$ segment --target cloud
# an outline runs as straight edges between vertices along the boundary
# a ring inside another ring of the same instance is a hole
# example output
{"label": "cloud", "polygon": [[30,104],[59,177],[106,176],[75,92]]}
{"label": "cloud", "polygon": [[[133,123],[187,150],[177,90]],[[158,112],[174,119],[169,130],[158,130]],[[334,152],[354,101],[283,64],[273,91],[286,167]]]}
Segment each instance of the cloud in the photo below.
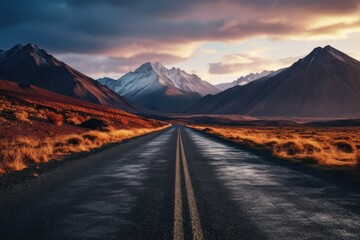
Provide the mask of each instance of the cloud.
{"label": "cloud", "polygon": [[292,57],[284,58],[276,60],[256,56],[252,56],[247,53],[242,53],[240,54],[235,54],[227,55],[223,57],[222,62],[209,63],[209,74],[216,74],[221,75],[237,73],[240,74],[248,74],[252,72],[260,72],[264,70],[276,70],[285,67],[289,66],[302,57]]}
{"label": "cloud", "polygon": [[71,66],[80,71],[81,72],[85,72],[95,78],[99,78],[105,76],[112,76],[116,78],[120,77],[119,73],[123,73],[133,71],[138,67],[139,67],[139,63],[150,62],[165,62],[169,64],[175,63],[184,60],[175,56],[164,54],[150,54],[146,53],[144,54],[140,54],[129,58],[113,57],[97,57],[85,55],[72,54],[68,54],[62,55],[57,56],[60,60],[66,63],[71,62]]}
{"label": "cloud", "polygon": [[212,74],[226,74],[245,71],[249,71],[249,69],[253,69],[256,67],[264,66],[265,64],[269,63],[270,60],[263,58],[251,56],[245,53],[241,53],[243,54],[233,54],[224,56],[222,62],[210,63],[209,64],[209,73]]}
{"label": "cloud", "polygon": [[[135,42],[145,49],[152,44],[158,47],[162,44],[173,45],[209,41],[229,41],[249,38],[255,36],[285,37],[289,35],[307,34],[320,34],[336,32],[341,26],[341,17],[338,24],[320,29],[309,29],[308,24],[312,21],[333,15],[340,16],[359,16],[359,0],[353,0],[311,0],[300,1],[292,0],[263,1],[237,0],[229,0],[217,1],[213,0],[187,1],[126,1],[68,1],[64,0],[52,1],[21,1],[22,5],[15,1],[1,1],[0,32],[3,37],[2,44],[8,45],[17,42],[35,42],[47,49],[58,52],[85,53],[99,54],[115,48],[126,47]],[[348,24],[347,28],[355,27]]]}
{"label": "cloud", "polygon": [[356,29],[360,30],[360,20],[356,20],[358,21],[350,22],[351,23],[341,22],[337,23],[320,27],[312,29],[309,32],[309,34],[316,35],[328,35],[331,33],[332,35],[337,34],[335,35],[343,34],[349,31],[354,31],[352,30]]}
{"label": "cloud", "polygon": [[[49,51],[56,54],[78,54],[79,58],[86,55],[95,58],[107,57],[111,67],[115,61],[130,68],[137,59],[137,66],[143,62],[139,56],[169,56],[159,58],[170,63],[191,58],[194,52],[202,43],[211,42],[238,42],[257,37],[265,37],[273,39],[288,39],[298,38],[303,39],[315,37],[334,36],[342,36],[352,31],[360,31],[360,19],[359,0],[278,0],[274,1],[254,0],[241,0],[155,1],[132,0],[112,1],[114,0],[94,1],[60,0],[54,1],[40,0],[34,1],[0,1],[0,8],[2,12],[0,16],[0,48],[8,48],[17,43],[25,43],[32,42]],[[226,64],[212,64],[211,71],[219,72],[247,66],[238,63],[231,67]],[[337,20],[329,24],[315,24],[325,22],[330,18]],[[350,17],[352,21],[345,21]],[[91,58],[86,61],[92,63]]]}

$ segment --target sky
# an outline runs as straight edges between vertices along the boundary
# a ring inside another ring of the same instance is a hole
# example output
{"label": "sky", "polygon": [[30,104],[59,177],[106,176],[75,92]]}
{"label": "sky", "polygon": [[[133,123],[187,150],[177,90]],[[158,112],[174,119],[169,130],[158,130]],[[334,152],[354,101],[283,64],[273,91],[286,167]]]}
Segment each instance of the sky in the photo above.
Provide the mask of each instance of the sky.
{"label": "sky", "polygon": [[195,74],[213,84],[232,81],[243,75],[264,70],[274,70],[289,66],[300,58],[306,56],[314,47],[330,45],[359,60],[360,56],[360,0],[177,0],[61,0],[0,0],[0,49],[8,49],[18,43],[34,43],[76,69],[94,78],[107,77],[118,78],[129,71],[133,71],[144,62],[160,62],[165,66],[170,68],[174,66]]}

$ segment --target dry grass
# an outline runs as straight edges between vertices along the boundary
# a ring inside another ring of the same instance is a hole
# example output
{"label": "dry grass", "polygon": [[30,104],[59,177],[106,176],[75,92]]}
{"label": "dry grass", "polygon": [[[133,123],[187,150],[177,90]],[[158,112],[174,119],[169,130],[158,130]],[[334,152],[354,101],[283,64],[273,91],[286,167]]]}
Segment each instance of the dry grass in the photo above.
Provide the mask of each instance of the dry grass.
{"label": "dry grass", "polygon": [[[25,123],[34,123],[38,122],[47,123],[51,123],[58,126],[70,125],[74,126],[78,126],[87,120],[94,118],[108,122],[112,126],[119,128],[123,127],[128,128],[141,127],[146,128],[159,127],[163,125],[162,123],[152,119],[146,119],[121,111],[122,110],[108,108],[101,106],[94,106],[102,109],[100,109],[68,104],[64,104],[56,102],[48,102],[44,101],[42,102],[34,101],[34,99],[21,99],[8,96],[0,96],[0,117],[7,120],[14,121],[14,120]],[[0,140],[1,138],[1,130],[0,128]]]}
{"label": "dry grass", "polygon": [[[41,163],[56,159],[60,159],[65,155],[75,152],[89,151],[108,143],[121,141],[125,139],[131,138],[167,127],[164,123],[151,119],[146,119],[118,110],[92,104],[82,106],[78,106],[70,103],[63,103],[47,101],[35,98],[29,98],[9,96],[0,94],[0,173],[11,171],[21,170],[34,163]],[[106,125],[97,131],[99,123],[106,123]]]}
{"label": "dry grass", "polygon": [[17,120],[25,122],[30,122],[28,113],[26,111],[22,110],[21,111],[15,112],[15,116]]}
{"label": "dry grass", "polygon": [[323,128],[303,127],[298,126],[294,127],[238,127],[216,126],[190,126],[190,127],[216,135],[252,147],[258,147],[270,150],[274,156],[285,159],[297,159],[305,161],[310,161],[320,165],[331,166],[354,167],[360,164],[360,127],[354,127]]}
{"label": "dry grass", "polygon": [[102,146],[109,143],[118,142],[141,135],[160,130],[169,126],[162,126],[164,127],[152,128],[143,128],[124,130],[112,130],[107,132],[91,131],[81,134],[75,134],[59,136],[52,138],[41,139],[26,137],[20,137],[11,141],[2,140],[0,143],[0,173],[4,173],[10,171],[16,171],[24,169],[30,164],[47,162],[51,160],[59,160],[64,156],[76,152],[85,152]]}
{"label": "dry grass", "polygon": [[69,116],[66,120],[69,124],[78,126],[79,125],[86,120],[83,117],[79,116]]}

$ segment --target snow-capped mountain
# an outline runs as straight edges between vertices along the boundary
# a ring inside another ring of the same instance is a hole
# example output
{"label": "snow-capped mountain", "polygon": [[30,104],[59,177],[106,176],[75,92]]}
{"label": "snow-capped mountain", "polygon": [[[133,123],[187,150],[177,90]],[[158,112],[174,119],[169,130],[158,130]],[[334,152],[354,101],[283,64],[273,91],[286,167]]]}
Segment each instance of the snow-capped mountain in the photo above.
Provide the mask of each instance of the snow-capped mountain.
{"label": "snow-capped mountain", "polygon": [[18,83],[25,86],[32,85],[40,87],[53,92],[95,103],[111,107],[119,108],[130,111],[135,110],[130,102],[124,99],[106,87],[89,77],[77,71],[49,54],[44,50],[33,44],[29,44],[25,45],[17,44],[9,50],[4,52],[0,56],[0,78]]}
{"label": "snow-capped mountain", "polygon": [[245,76],[242,76],[236,80],[232,82],[218,84],[216,85],[215,86],[222,91],[223,91],[232,87],[240,85],[241,86],[251,82],[255,80],[266,76],[274,72],[265,70],[259,73],[251,73]]}
{"label": "snow-capped mountain", "polygon": [[275,74],[271,74],[243,86],[236,86],[213,96],[206,96],[190,106],[187,110],[188,113],[229,114],[236,114],[258,116],[301,117],[338,118],[349,118],[360,117],[360,62],[330,46],[327,46],[323,48],[319,47],[314,49],[310,54],[299,60],[289,67]]}
{"label": "snow-capped mountain", "polygon": [[142,65],[133,72],[128,73],[117,80],[106,78],[99,79],[98,81],[129,100],[141,105],[147,108],[156,110],[174,112],[194,101],[208,94],[215,94],[219,92],[217,88],[209,83],[200,79],[196,74],[189,74],[178,68],[174,68],[168,69],[158,62],[154,63],[149,62]]}

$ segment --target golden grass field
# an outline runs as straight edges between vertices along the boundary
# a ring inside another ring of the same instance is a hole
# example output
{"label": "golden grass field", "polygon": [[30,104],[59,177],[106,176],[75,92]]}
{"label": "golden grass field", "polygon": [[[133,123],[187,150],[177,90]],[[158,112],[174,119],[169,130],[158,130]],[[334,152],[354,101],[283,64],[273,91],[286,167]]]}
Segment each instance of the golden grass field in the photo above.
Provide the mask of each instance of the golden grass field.
{"label": "golden grass field", "polygon": [[212,126],[206,125],[191,125],[190,127],[248,146],[258,148],[268,149],[275,156],[284,159],[295,159],[314,163],[325,166],[348,167],[355,167],[359,165],[360,161],[360,127],[313,127],[295,126],[287,127],[283,126],[279,127],[253,127],[246,127]]}
{"label": "golden grass field", "polygon": [[[56,102],[42,102],[35,99],[15,98],[11,96],[0,96],[0,174],[8,172],[21,170],[35,163],[43,163],[52,160],[60,160],[66,155],[76,152],[86,152],[110,143],[118,142],[152,132],[160,130],[170,125],[151,119],[146,119],[115,109],[108,108],[98,105],[81,106]],[[90,120],[94,120],[105,124],[106,126],[99,129],[83,127],[81,124]]]}
{"label": "golden grass field", "polygon": [[152,128],[140,128],[125,130],[119,130],[113,129],[107,132],[95,131],[90,131],[80,134],[74,134],[62,135],[51,138],[39,139],[35,137],[20,137],[11,141],[3,140],[0,141],[0,174],[10,171],[17,171],[26,168],[29,164],[36,163],[43,163],[52,160],[59,160],[66,155],[76,152],[86,152],[109,143],[118,142],[162,129],[168,126],[162,126],[164,127]]}

